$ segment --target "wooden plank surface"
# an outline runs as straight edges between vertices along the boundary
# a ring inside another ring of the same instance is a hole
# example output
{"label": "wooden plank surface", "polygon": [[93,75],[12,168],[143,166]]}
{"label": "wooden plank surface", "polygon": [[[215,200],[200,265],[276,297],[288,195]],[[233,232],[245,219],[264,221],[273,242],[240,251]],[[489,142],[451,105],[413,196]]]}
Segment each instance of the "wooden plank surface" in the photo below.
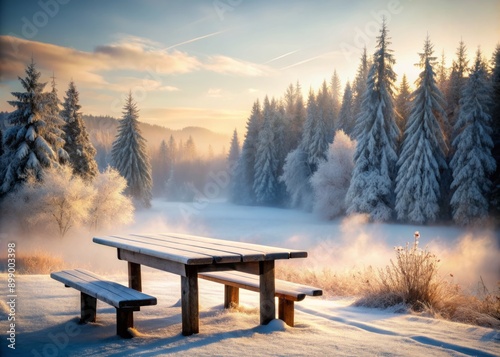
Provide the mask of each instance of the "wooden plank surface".
{"label": "wooden plank surface", "polygon": [[[233,271],[229,271],[227,272],[214,272],[200,273],[198,277],[208,280],[220,283],[231,282],[241,288],[253,291],[258,291],[259,287],[259,276]],[[279,298],[279,295],[290,297],[294,297],[299,301],[303,300],[307,294],[307,296],[322,296],[322,290],[314,287],[276,279],[275,282],[275,288],[276,294]]]}
{"label": "wooden plank surface", "polygon": [[253,244],[174,233],[165,233],[163,234],[137,234],[117,235],[102,237],[94,237],[93,241],[96,243],[118,248],[188,265],[202,265],[218,263],[222,264],[227,263],[250,262],[303,257],[307,257],[307,252]]}
{"label": "wooden plank surface", "polygon": [[288,259],[291,258],[303,258],[307,257],[307,251],[302,251],[289,249],[270,246],[250,243],[227,240],[183,234],[179,233],[163,233],[159,236],[167,236],[183,240],[211,243],[221,247],[221,249],[234,248],[243,249],[266,255],[265,260]]}
{"label": "wooden plank surface", "polygon": [[51,278],[63,283],[68,286],[76,289],[88,295],[96,298],[118,308],[142,306],[147,305],[156,305],[157,302],[155,297],[148,295],[114,282],[108,281],[92,273],[82,269],[76,269],[51,273]]}

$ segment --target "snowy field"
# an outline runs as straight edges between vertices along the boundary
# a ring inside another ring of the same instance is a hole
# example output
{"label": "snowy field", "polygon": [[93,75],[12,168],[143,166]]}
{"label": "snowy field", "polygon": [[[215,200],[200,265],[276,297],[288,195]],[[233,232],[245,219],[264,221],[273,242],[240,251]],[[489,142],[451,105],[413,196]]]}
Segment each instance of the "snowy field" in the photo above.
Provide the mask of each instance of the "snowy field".
{"label": "snowy field", "polygon": [[[79,312],[79,293],[45,276],[20,276],[17,282],[16,351],[10,350],[4,337],[0,343],[0,356],[148,356],[167,355],[212,356],[310,355],[369,356],[500,356],[500,331],[414,315],[349,306],[354,300],[331,296],[308,298],[296,304],[296,327],[289,328],[276,319],[267,326],[259,326],[258,294],[241,290],[241,307],[237,310],[222,310],[223,285],[200,280],[200,334],[187,337],[181,336],[180,295],[180,280],[178,276],[145,268],[143,274],[143,291],[159,298],[157,307],[145,307],[135,314],[137,337],[128,341],[115,336],[115,309],[98,301],[98,323],[85,325],[76,325]],[[154,201],[152,209],[136,212],[136,223],[122,230],[129,232],[179,231],[221,238],[308,250],[310,256],[295,265],[320,269],[324,267],[347,270],[354,267],[385,266],[394,255],[393,247],[412,240],[413,231],[420,230],[422,245],[428,245],[442,260],[442,274],[453,274],[458,283],[473,286],[481,277],[494,288],[500,271],[498,233],[487,230],[468,232],[457,228],[367,224],[359,217],[331,222],[322,221],[314,215],[292,210],[235,206],[222,202],[177,204]],[[117,260],[115,250],[91,243],[92,232],[79,237],[74,236],[48,243],[29,242],[30,249],[54,250],[72,265],[87,268],[122,283],[126,282],[126,263]],[[0,304],[1,328],[5,337],[7,307],[3,298]],[[2,283],[0,290],[1,297],[7,296],[7,285]],[[292,262],[277,261],[277,266],[284,269]],[[23,241],[16,243],[19,251],[23,249]],[[4,274],[0,281],[7,281]]]}

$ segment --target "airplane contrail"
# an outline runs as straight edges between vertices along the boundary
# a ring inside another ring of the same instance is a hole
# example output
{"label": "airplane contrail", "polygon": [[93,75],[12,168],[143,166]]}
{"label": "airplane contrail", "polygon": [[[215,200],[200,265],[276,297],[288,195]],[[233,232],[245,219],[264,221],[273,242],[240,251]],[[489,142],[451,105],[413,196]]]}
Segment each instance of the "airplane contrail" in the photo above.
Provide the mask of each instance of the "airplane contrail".
{"label": "airplane contrail", "polygon": [[290,55],[295,53],[299,51],[300,50],[295,50],[290,52],[289,52],[274,58],[264,63],[265,64],[267,64],[275,61]]}
{"label": "airplane contrail", "polygon": [[226,31],[219,31],[217,32],[216,32],[205,35],[198,37],[173,45],[166,48],[167,50],[170,49],[186,44],[187,44],[198,41],[199,40],[214,36],[222,33]]}
{"label": "airplane contrail", "polygon": [[312,61],[323,56],[324,55],[320,55],[295,63],[291,65],[280,68],[280,70],[284,70],[295,67],[296,66]]}

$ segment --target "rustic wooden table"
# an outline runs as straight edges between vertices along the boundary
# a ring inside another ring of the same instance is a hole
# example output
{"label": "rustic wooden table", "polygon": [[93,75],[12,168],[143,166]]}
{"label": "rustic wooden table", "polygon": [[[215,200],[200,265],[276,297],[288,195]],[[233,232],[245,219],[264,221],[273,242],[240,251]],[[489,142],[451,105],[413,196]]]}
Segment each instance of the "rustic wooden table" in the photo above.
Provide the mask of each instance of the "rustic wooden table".
{"label": "rustic wooden table", "polygon": [[259,275],[260,289],[260,324],[266,324],[276,317],[275,297],[275,259],[306,258],[308,252],[247,243],[173,233],[163,234],[138,234],[116,235],[92,238],[95,243],[117,248],[118,258],[128,262],[129,287],[142,291],[141,276],[141,265],[147,266],[176,274],[181,276],[182,326],[182,333],[187,336],[199,332],[199,312],[198,273],[202,272],[236,270],[253,274]]}

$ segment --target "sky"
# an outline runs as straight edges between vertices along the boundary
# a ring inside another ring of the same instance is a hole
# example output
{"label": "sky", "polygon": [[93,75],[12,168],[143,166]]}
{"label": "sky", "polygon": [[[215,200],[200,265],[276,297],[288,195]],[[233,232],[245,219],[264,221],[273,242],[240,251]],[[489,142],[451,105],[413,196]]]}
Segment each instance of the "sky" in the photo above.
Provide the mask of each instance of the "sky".
{"label": "sky", "polygon": [[418,75],[417,62],[425,39],[428,34],[439,57],[444,50],[448,66],[453,61],[460,39],[466,44],[471,62],[479,45],[488,60],[500,40],[500,0],[425,0],[317,1],[295,0],[195,0],[191,1],[73,0],[0,0],[0,111],[14,110],[7,102],[13,99],[11,92],[23,90],[17,76],[25,77],[24,70],[33,57],[45,83],[55,77],[60,100],[73,79],[80,94],[80,102],[84,114],[121,116],[125,95],[131,90],[140,110],[140,120],[174,129],[190,126],[201,126],[223,133],[231,133],[236,127],[242,137],[253,102],[266,96],[280,98],[289,84],[299,82],[304,95],[311,89],[316,90],[337,71],[343,86],[354,79],[360,56],[365,45],[369,54],[373,54],[382,16],[386,17],[396,61],[395,69],[399,79],[405,73],[412,84]]}

